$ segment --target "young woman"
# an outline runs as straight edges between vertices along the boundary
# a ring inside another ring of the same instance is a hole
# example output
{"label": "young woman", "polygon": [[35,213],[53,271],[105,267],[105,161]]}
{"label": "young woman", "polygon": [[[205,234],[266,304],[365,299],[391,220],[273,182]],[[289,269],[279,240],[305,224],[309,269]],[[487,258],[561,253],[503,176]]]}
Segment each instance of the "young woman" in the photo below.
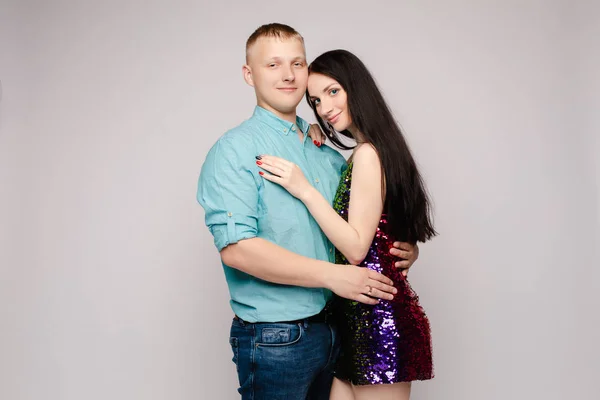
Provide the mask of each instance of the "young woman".
{"label": "young woman", "polygon": [[[436,235],[430,216],[430,203],[419,171],[403,135],[368,69],[355,55],[342,49],[321,54],[309,67],[307,98],[323,131],[331,142],[343,149],[354,149],[338,188],[333,208],[308,181],[296,165],[278,157],[263,155],[260,160],[261,174],[267,180],[279,184],[303,202],[337,250],[336,262],[363,266],[382,273],[392,279],[398,292],[392,300],[381,300],[374,306],[338,298],[335,313],[339,325],[342,345],[330,399],[379,399],[410,399],[410,381],[432,379],[433,373],[430,326],[416,295],[402,271],[394,267],[394,261],[388,252],[394,241],[424,242]],[[357,144],[351,147],[344,145],[338,134],[353,139]],[[379,294],[376,288],[365,287],[366,296]]]}

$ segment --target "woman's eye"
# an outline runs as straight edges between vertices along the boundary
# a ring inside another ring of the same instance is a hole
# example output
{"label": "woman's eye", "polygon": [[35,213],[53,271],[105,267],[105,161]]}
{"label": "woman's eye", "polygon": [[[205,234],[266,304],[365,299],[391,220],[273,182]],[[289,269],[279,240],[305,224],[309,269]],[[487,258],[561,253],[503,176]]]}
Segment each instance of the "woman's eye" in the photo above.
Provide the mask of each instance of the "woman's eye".
{"label": "woman's eye", "polygon": [[320,100],[319,99],[315,99],[313,102],[315,106],[319,104],[320,102]]}
{"label": "woman's eye", "polygon": [[339,90],[337,89],[332,89],[330,92],[331,95],[335,95],[337,94]]}

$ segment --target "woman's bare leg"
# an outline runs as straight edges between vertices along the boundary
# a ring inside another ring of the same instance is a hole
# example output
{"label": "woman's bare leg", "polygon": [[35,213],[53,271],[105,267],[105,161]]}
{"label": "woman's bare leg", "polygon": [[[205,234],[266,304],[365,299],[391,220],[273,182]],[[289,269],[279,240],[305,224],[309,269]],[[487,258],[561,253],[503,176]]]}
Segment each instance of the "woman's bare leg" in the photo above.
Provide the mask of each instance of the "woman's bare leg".
{"label": "woman's bare leg", "polygon": [[339,379],[335,377],[332,384],[332,388],[330,394],[330,400],[355,400],[351,384],[345,381]]}
{"label": "woman's bare leg", "polygon": [[403,383],[387,384],[382,384],[359,386],[352,386],[355,400],[371,400],[375,399],[380,400],[409,400],[411,389],[411,382],[401,382]]}

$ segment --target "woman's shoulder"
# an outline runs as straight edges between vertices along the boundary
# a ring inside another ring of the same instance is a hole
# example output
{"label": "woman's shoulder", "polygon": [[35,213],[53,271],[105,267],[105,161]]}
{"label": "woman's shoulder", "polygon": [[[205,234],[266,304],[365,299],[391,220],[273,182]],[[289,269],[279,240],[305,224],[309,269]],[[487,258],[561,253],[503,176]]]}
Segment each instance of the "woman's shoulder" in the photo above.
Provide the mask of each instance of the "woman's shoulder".
{"label": "woman's shoulder", "polygon": [[368,143],[361,143],[355,148],[352,158],[352,162],[356,164],[361,164],[370,163],[374,162],[379,163],[379,156],[375,148],[372,144]]}

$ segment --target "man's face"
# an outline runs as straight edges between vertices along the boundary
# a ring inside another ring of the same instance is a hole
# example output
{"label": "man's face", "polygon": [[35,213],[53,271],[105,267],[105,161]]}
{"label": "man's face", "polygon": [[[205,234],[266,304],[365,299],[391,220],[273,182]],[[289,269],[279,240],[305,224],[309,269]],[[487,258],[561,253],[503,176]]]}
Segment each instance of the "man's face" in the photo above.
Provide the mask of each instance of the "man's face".
{"label": "man's face", "polygon": [[254,87],[256,93],[258,105],[273,112],[280,117],[295,116],[296,108],[304,95],[307,87],[308,71],[303,43],[298,39],[280,39],[268,37],[261,37],[248,51],[248,63],[244,68],[244,77],[247,83]]}

